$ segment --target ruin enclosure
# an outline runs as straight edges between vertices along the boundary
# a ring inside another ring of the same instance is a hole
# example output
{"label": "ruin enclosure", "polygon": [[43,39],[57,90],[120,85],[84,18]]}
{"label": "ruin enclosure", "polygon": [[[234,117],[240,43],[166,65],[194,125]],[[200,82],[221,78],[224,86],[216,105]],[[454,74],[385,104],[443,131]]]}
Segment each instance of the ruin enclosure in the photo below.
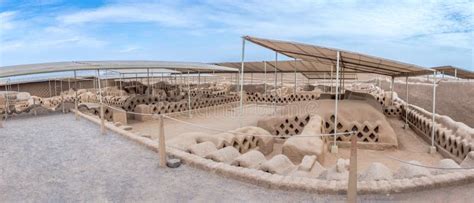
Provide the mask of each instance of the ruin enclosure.
{"label": "ruin enclosure", "polygon": [[[363,55],[314,46],[314,49],[334,54],[336,66],[306,60],[263,62],[249,62],[249,73],[245,73],[245,63],[193,64],[195,63],[139,61],[63,63],[50,64],[62,71],[74,71],[74,78],[49,79],[44,81],[20,82],[8,81],[2,84],[4,91],[0,91],[0,110],[2,128],[8,128],[10,120],[18,120],[54,114],[74,114],[75,120],[85,119],[97,125],[101,136],[106,136],[110,132],[116,133],[136,142],[156,153],[160,168],[176,168],[183,164],[226,178],[231,178],[261,187],[326,194],[380,194],[403,193],[471,183],[474,179],[474,129],[462,122],[436,112],[436,87],[443,83],[459,82],[472,87],[472,81],[455,78],[442,78],[434,72],[431,80],[420,83],[419,79],[433,72],[429,69]],[[409,94],[409,86],[432,86],[434,94],[431,109],[419,106],[410,101],[418,100]],[[26,72],[15,73],[18,67],[9,67],[0,76],[11,76],[48,71],[42,64],[31,64],[23,67]],[[289,44],[303,48],[310,46],[248,37],[244,39],[271,49],[275,46],[285,47]],[[364,57],[381,67],[353,62],[355,67],[339,69],[339,59],[348,61]],[[83,69],[94,71],[98,75],[85,77],[76,77],[76,72]],[[405,92],[396,91],[393,87],[405,85]],[[391,77],[387,78],[371,77],[374,73]],[[125,70],[136,71],[130,76],[125,76]],[[103,70],[92,68],[106,65],[110,67]],[[268,63],[276,69],[267,72]],[[394,78],[406,78],[404,82]],[[390,88],[383,87],[390,82]],[[472,113],[472,107],[465,110]]]}

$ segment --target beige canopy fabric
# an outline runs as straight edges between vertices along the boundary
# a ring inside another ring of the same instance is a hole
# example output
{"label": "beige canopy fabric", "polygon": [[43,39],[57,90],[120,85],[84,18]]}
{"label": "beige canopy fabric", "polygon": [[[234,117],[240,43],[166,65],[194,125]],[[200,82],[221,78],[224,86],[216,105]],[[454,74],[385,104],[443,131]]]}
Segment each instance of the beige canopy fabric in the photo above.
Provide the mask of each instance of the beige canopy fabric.
{"label": "beige canopy fabric", "polygon": [[210,73],[214,71],[225,71],[234,72],[238,71],[237,69],[209,64],[204,63],[184,62],[153,61],[152,61],[73,61],[69,62],[61,62],[45,63],[21,65],[17,65],[0,67],[0,78],[5,77],[34,74],[82,70],[90,70],[121,69],[144,69],[148,68],[153,69],[166,69],[195,72]]}
{"label": "beige canopy fabric", "polygon": [[[336,79],[336,75],[334,74],[331,75],[331,73],[303,73],[304,76],[309,79],[316,79],[321,80],[325,79],[327,80],[332,79]],[[358,79],[357,76],[357,74],[353,73],[344,73],[339,76],[339,79],[344,80],[354,80]]]}
{"label": "beige canopy fabric", "polygon": [[461,78],[464,79],[474,79],[474,72],[467,70],[459,68],[452,66],[440,66],[436,67],[433,67],[431,68],[441,73],[455,77]]}
{"label": "beige canopy fabric", "polygon": [[397,77],[400,76],[405,76],[411,73],[417,72],[418,73],[429,73],[430,70],[419,66],[382,58],[367,55],[363,54],[319,46],[285,41],[265,39],[248,36],[244,36],[244,39],[292,58],[308,61],[315,62],[319,64],[330,66],[335,66],[337,59],[337,52],[340,52],[340,67],[367,73],[373,73],[377,74]]}
{"label": "beige canopy fabric", "polygon": [[[266,65],[266,72],[273,72],[277,69],[277,72],[288,73],[296,72],[301,73],[330,73],[331,71],[336,72],[335,67],[331,67],[331,65],[317,63],[317,62],[298,60],[287,60],[283,61],[277,61],[279,62],[271,61],[264,61],[244,62],[244,73],[265,73],[265,63]],[[223,62],[221,63],[215,63],[216,65],[230,67],[235,68],[241,70],[241,62]],[[355,73],[359,71],[348,69],[347,72]]]}

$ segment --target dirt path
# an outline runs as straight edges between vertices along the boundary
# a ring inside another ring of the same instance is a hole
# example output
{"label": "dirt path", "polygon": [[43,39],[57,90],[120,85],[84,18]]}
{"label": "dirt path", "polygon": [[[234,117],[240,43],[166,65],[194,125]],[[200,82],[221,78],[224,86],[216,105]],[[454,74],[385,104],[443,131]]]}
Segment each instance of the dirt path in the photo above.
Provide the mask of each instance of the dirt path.
{"label": "dirt path", "polygon": [[[10,120],[5,124],[6,128],[0,129],[0,201],[5,202],[103,202],[107,201],[120,202],[304,202],[345,202],[345,196],[337,195],[325,195],[300,192],[291,192],[267,189],[225,178],[200,170],[184,166],[177,169],[163,169],[158,167],[158,159],[155,153],[139,145],[111,132],[104,136],[99,134],[99,126],[84,120],[76,122],[72,114],[66,115],[59,114],[46,116]],[[473,202],[474,183],[467,185],[406,194],[360,196],[360,201],[371,201],[452,202]]]}

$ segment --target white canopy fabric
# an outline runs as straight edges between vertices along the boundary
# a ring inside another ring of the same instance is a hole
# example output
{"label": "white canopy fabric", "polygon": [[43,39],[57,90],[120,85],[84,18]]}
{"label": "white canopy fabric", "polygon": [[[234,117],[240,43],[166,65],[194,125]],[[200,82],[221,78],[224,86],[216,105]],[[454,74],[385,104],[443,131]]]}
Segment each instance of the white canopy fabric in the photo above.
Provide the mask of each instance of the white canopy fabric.
{"label": "white canopy fabric", "polygon": [[0,67],[0,78],[5,77],[43,73],[59,72],[81,70],[91,70],[120,69],[166,69],[195,72],[210,73],[214,71],[226,71],[233,72],[238,71],[237,69],[209,64],[204,63],[184,62],[153,61],[72,61],[70,62],[63,62],[43,63],[35,64],[17,65]]}
{"label": "white canopy fabric", "polygon": [[467,70],[459,68],[452,66],[439,66],[437,67],[432,67],[432,69],[433,69],[444,74],[464,79],[474,79],[474,72]]}
{"label": "white canopy fabric", "polygon": [[130,75],[131,74],[147,74],[148,72],[151,74],[157,75],[158,74],[167,74],[176,73],[180,73],[182,72],[178,71],[167,69],[113,69],[108,71],[114,72],[118,74]]}
{"label": "white canopy fabric", "polygon": [[[337,59],[337,52],[340,52],[340,64],[342,68],[368,73],[372,73],[394,77],[407,76],[410,74],[428,74],[434,72],[431,70],[420,66],[372,56],[353,52],[319,46],[293,42],[265,39],[248,36],[244,36],[244,39],[292,58],[313,62],[323,65],[330,66],[335,66]],[[303,70],[297,70],[298,73]]]}

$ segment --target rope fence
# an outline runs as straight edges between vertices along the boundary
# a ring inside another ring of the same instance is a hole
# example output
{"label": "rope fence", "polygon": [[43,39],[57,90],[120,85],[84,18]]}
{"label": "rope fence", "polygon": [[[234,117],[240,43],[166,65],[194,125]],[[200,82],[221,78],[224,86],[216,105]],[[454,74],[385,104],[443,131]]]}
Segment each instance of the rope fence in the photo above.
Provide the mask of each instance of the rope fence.
{"label": "rope fence", "polygon": [[[222,133],[226,132],[230,132],[227,130],[212,128],[200,125],[182,120],[175,118],[171,117],[171,115],[173,115],[187,113],[188,111],[179,112],[163,114],[149,113],[140,113],[125,111],[128,114],[146,116],[151,116],[155,119],[159,118],[161,116],[168,119],[181,123],[199,128],[213,131]],[[335,136],[350,135],[355,134],[355,131],[351,131],[349,132],[345,132],[328,134],[308,135],[301,135],[295,136],[287,135],[277,136],[273,136],[271,137],[278,138],[282,138],[299,137],[303,138],[304,137],[330,137]],[[123,109],[116,107],[108,105],[104,105],[104,106],[117,110],[124,111]],[[268,135],[253,135],[251,136],[262,137],[268,137]],[[231,132],[235,134],[247,135],[248,134],[236,132]]]}
{"label": "rope fence", "polygon": [[396,158],[392,156],[387,155],[383,155],[385,158],[397,161],[404,164],[420,167],[432,169],[443,170],[469,170],[474,169],[474,167],[460,168],[446,168],[440,167],[428,166],[419,164],[411,163],[408,161],[406,161]]}

